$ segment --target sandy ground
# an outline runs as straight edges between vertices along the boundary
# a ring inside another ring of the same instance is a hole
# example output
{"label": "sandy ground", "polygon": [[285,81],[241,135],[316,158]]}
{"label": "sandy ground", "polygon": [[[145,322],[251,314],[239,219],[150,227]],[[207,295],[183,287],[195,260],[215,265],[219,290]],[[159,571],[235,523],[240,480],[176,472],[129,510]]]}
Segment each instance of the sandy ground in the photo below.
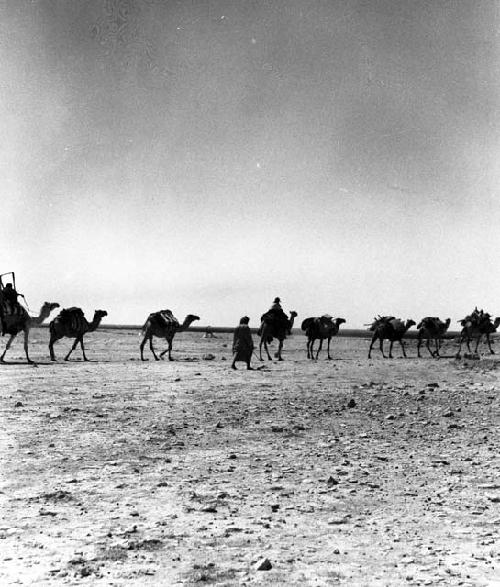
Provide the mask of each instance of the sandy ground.
{"label": "sandy ground", "polygon": [[[48,363],[47,330],[32,330],[31,354],[39,367],[17,364],[0,365],[0,445],[2,457],[0,495],[0,585],[8,585],[366,585],[500,585],[500,427],[499,365],[492,358],[461,363],[450,358],[382,360],[377,350],[372,361],[366,358],[369,340],[340,338],[333,342],[334,361],[307,361],[303,336],[286,341],[283,363],[264,363],[264,369],[230,371],[229,334],[206,340],[198,333],[181,333],[174,342],[175,362],[139,362],[138,332],[101,330],[86,337],[89,363],[60,361],[69,344],[68,339],[55,345],[60,363]],[[22,362],[21,340],[10,351],[9,360]],[[410,343],[409,355],[416,357],[415,342]],[[453,355],[451,342],[444,351]]]}

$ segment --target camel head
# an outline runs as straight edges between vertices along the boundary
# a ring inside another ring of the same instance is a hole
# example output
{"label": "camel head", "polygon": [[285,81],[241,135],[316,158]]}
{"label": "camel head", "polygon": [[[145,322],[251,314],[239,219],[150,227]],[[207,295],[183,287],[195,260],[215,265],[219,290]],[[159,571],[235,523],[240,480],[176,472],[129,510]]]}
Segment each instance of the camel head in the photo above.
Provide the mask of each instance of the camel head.
{"label": "camel head", "polygon": [[90,330],[92,331],[96,330],[100,323],[103,317],[107,316],[107,312],[103,310],[95,310],[94,312],[94,316],[91,324],[90,325]]}
{"label": "camel head", "polygon": [[336,318],[335,323],[336,323],[338,327],[339,326],[344,323],[346,323],[346,320],[343,318]]}
{"label": "camel head", "polygon": [[297,312],[293,311],[290,311],[290,317],[294,319],[298,315]]}
{"label": "camel head", "polygon": [[192,322],[193,322],[200,319],[198,315],[188,314],[185,318],[182,325],[180,326],[180,330],[183,330],[188,328]]}
{"label": "camel head", "polygon": [[500,317],[496,317],[493,323],[493,328],[496,330],[500,324]]}
{"label": "camel head", "polygon": [[414,325],[416,325],[416,322],[414,320],[410,319],[409,318],[406,322],[405,326],[406,330],[408,330]]}
{"label": "camel head", "polygon": [[44,302],[44,303],[41,308],[38,319],[44,321],[50,314],[53,310],[61,306],[57,303]]}

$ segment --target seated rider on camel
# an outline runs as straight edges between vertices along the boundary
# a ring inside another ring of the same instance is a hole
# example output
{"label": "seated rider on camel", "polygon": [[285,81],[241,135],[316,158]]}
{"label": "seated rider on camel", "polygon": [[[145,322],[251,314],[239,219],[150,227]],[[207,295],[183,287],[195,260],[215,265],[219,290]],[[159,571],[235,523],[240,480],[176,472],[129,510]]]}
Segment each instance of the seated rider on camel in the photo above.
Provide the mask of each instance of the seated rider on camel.
{"label": "seated rider on camel", "polygon": [[5,332],[5,328],[4,317],[16,314],[21,311],[20,310],[21,307],[19,303],[17,298],[20,296],[24,298],[24,296],[16,291],[11,283],[7,283],[1,292],[0,298],[1,302],[0,307],[2,322],[2,337]]}
{"label": "seated rider on camel", "polygon": [[289,321],[288,317],[283,310],[281,305],[281,301],[279,297],[276,297],[273,302],[269,310],[262,316],[261,320],[272,320],[279,324],[282,324],[285,328],[289,329]]}

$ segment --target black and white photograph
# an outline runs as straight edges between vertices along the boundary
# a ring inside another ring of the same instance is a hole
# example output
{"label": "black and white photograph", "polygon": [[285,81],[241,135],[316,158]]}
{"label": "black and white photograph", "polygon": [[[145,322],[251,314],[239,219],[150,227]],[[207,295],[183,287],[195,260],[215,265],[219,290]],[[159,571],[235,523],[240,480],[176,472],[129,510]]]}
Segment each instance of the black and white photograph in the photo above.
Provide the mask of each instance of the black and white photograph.
{"label": "black and white photograph", "polygon": [[0,0],[0,586],[284,586],[500,587],[500,0]]}

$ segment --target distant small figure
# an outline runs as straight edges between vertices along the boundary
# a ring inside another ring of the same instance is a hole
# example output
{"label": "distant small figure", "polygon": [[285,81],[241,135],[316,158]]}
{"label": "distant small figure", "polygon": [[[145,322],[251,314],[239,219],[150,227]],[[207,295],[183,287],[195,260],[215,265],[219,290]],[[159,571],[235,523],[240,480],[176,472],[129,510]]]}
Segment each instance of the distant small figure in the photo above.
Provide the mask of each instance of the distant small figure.
{"label": "distant small figure", "polygon": [[236,370],[236,361],[244,361],[247,365],[247,370],[251,370],[253,369],[250,365],[253,349],[254,351],[254,345],[249,325],[249,317],[245,316],[240,319],[239,326],[235,328],[233,339],[233,347],[232,349],[234,354],[231,368]]}
{"label": "distant small figure", "polygon": [[216,336],[214,334],[211,326],[207,326],[204,333],[203,338],[216,338]]}

